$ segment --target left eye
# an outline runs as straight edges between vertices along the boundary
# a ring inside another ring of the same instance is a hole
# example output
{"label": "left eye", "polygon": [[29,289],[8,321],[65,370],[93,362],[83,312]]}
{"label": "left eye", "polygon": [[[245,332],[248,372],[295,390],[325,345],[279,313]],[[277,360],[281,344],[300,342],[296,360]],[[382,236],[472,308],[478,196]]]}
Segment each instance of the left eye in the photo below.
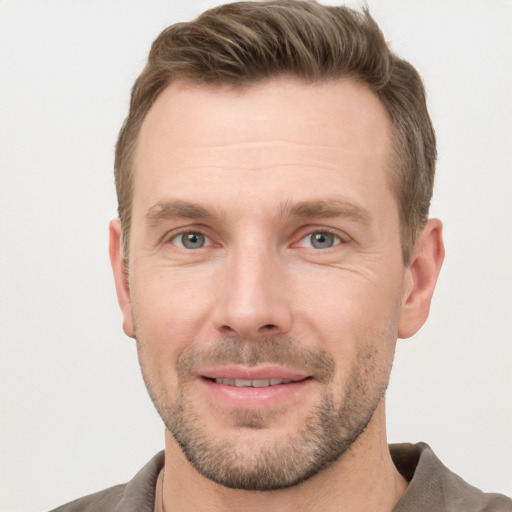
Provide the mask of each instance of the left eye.
{"label": "left eye", "polygon": [[202,233],[196,232],[185,232],[176,236],[172,239],[172,243],[180,247],[187,249],[199,249],[209,245],[210,241],[208,237]]}
{"label": "left eye", "polygon": [[303,247],[311,247],[315,249],[328,249],[341,242],[340,238],[332,233],[326,232],[314,232],[302,239],[300,245]]}

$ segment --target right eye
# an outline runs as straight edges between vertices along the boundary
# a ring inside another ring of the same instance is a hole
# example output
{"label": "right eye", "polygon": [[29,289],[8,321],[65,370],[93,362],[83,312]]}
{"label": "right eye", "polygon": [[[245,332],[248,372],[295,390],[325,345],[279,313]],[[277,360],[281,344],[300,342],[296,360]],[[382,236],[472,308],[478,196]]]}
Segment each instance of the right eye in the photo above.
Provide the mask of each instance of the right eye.
{"label": "right eye", "polygon": [[205,247],[211,244],[210,240],[207,236],[202,233],[198,232],[183,232],[171,238],[171,242],[175,245],[182,248],[191,250],[198,249]]}

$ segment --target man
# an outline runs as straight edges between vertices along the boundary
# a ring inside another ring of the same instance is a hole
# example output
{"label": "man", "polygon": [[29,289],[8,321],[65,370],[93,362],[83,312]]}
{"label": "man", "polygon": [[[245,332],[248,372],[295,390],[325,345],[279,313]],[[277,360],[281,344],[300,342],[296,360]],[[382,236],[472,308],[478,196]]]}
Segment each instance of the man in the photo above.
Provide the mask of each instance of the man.
{"label": "man", "polygon": [[306,2],[283,1],[231,4],[205,13],[194,22],[169,27],[154,42],[147,65],[133,88],[129,114],[118,139],[115,168],[120,218],[110,224],[110,252],[125,334],[136,339],[142,372],[151,397],[166,427],[165,453],[157,455],[131,482],[81,499],[57,510],[291,510],[425,510],[512,510],[512,502],[504,496],[479,492],[444,467],[426,444],[387,446],[385,426],[385,396],[397,339],[412,336],[425,322],[444,254],[440,221],[428,218],[436,154],[434,134],[426,108],[422,82],[412,66],[391,53],[370,14]]}

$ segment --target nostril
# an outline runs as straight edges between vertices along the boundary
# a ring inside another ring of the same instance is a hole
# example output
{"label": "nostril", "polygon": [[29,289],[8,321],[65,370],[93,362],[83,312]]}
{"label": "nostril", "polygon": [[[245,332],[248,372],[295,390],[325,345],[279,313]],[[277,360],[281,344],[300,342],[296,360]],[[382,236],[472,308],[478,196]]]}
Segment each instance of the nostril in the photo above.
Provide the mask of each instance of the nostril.
{"label": "nostril", "polygon": [[267,324],[263,326],[262,325],[262,329],[271,330],[271,329],[275,329],[277,326],[273,324]]}

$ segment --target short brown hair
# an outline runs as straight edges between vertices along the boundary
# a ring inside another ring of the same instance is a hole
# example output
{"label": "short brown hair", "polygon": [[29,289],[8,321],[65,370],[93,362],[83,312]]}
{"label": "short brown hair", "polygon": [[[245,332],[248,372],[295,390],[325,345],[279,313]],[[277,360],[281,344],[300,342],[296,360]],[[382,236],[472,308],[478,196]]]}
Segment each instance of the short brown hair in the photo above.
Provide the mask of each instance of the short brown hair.
{"label": "short brown hair", "polygon": [[175,24],[162,31],[151,47],[147,64],[133,86],[129,112],[120,132],[116,147],[115,175],[119,217],[122,225],[124,254],[127,258],[133,190],[133,172],[132,157],[143,120],[159,94],[174,81],[180,80],[198,84],[223,85],[246,87],[266,79],[287,75],[312,83],[347,78],[363,84],[377,96],[388,111],[393,128],[394,154],[390,176],[391,189],[396,197],[399,211],[403,260],[408,263],[417,237],[427,219],[433,189],[436,155],[435,134],[427,111],[425,93],[421,78],[413,66],[391,52],[378,26],[366,8],[361,12],[345,7],[330,7],[306,0],[271,0],[232,3],[209,10],[192,22]]}

